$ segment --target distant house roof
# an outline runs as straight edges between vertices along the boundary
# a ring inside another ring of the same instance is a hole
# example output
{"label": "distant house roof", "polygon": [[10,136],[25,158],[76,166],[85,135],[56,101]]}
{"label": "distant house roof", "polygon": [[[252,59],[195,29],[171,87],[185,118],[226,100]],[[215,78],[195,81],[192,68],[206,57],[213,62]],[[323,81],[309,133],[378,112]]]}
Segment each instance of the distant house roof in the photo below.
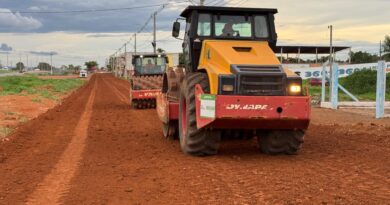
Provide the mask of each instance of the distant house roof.
{"label": "distant house roof", "polygon": [[[305,54],[329,54],[330,52],[330,47],[328,46],[276,46],[276,47],[274,50],[275,53],[292,54],[298,54],[296,53]],[[334,52],[338,52],[347,49],[351,48],[350,47],[340,46],[333,46]]]}

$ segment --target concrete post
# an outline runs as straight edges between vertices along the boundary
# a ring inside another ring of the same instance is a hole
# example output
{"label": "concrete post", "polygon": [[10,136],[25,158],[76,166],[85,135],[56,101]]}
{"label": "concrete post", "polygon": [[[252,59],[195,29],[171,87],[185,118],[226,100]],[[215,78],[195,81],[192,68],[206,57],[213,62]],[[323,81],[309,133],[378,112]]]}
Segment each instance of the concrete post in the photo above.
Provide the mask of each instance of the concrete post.
{"label": "concrete post", "polygon": [[326,66],[327,65],[323,64],[322,73],[322,87],[321,98],[321,102],[325,102],[326,98],[326,74],[327,76],[326,70]]}
{"label": "concrete post", "polygon": [[124,44],[124,50],[125,48],[124,57],[124,62],[125,60],[124,67],[124,75],[125,79],[128,79],[127,68],[127,44]]}
{"label": "concrete post", "polygon": [[378,62],[377,73],[377,79],[376,98],[376,118],[383,118],[384,116],[384,105],[385,101],[386,85],[386,68],[385,61],[380,61]]}
{"label": "concrete post", "polygon": [[280,63],[283,64],[283,47],[281,47],[280,56]]}
{"label": "concrete post", "polygon": [[299,65],[300,61],[301,48],[299,46],[298,51],[298,61],[297,61]]}
{"label": "concrete post", "polygon": [[333,64],[332,69],[331,83],[332,81],[331,88],[331,103],[332,109],[337,109],[338,107],[338,73],[338,64],[334,63]]}

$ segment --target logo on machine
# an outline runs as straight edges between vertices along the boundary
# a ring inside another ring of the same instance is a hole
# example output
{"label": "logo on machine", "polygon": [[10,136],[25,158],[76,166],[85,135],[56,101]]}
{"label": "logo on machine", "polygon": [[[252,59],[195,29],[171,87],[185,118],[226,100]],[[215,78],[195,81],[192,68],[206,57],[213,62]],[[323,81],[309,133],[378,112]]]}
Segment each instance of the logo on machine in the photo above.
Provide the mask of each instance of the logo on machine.
{"label": "logo on machine", "polygon": [[268,107],[268,105],[254,104],[247,104],[243,105],[239,104],[227,104],[226,107],[227,110],[266,110]]}
{"label": "logo on machine", "polygon": [[161,93],[159,92],[146,92],[148,93],[144,93],[139,96],[143,97],[155,97],[159,94]]}

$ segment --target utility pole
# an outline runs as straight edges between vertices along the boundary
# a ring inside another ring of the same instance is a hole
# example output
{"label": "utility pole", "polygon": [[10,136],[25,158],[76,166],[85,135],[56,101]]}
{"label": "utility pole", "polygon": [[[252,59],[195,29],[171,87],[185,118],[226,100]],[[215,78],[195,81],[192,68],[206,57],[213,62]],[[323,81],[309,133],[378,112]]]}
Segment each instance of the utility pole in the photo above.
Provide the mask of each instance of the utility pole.
{"label": "utility pole", "polygon": [[381,61],[382,59],[382,43],[380,40],[379,53],[379,57]]}
{"label": "utility pole", "polygon": [[124,55],[125,62],[124,67],[124,73],[125,79],[129,79],[127,77],[127,45],[125,42],[124,47],[125,50]]}
{"label": "utility pole", "polygon": [[117,55],[115,52],[114,57],[114,67],[115,77],[117,77]]}
{"label": "utility pole", "polygon": [[[333,51],[333,25],[329,25],[328,27],[330,30],[330,50],[329,61],[330,71],[329,69],[330,76],[333,76],[333,71],[332,73],[333,67],[332,69],[333,61],[333,57],[332,59]],[[330,87],[332,87],[333,81],[332,83],[332,78],[330,78]],[[329,89],[330,95],[328,96],[332,96],[332,89]]]}
{"label": "utility pole", "polygon": [[156,16],[157,12],[154,12],[153,17],[153,28],[154,26],[153,31],[153,41],[152,45],[153,43],[154,54],[156,54]]}
{"label": "utility pole", "polygon": [[330,52],[329,61],[331,65],[333,62],[333,27],[331,24],[328,28],[330,29]]}
{"label": "utility pole", "polygon": [[28,71],[29,63],[28,54],[26,54],[26,68]]}
{"label": "utility pole", "polygon": [[137,33],[135,33],[134,36],[134,55],[136,55],[137,51]]}
{"label": "utility pole", "polygon": [[8,52],[6,53],[7,57],[7,67],[10,68],[9,61],[9,53]]}
{"label": "utility pole", "polygon": [[19,56],[19,62],[20,68],[19,68],[21,72],[23,70],[22,65],[21,67],[22,63],[22,56],[20,55],[22,55],[20,51]]}
{"label": "utility pole", "polygon": [[205,0],[200,0],[200,6],[204,6],[204,4]]}
{"label": "utility pole", "polygon": [[50,62],[51,75],[53,75],[53,65],[52,60],[53,52],[51,52],[50,55],[50,60],[51,64]]}

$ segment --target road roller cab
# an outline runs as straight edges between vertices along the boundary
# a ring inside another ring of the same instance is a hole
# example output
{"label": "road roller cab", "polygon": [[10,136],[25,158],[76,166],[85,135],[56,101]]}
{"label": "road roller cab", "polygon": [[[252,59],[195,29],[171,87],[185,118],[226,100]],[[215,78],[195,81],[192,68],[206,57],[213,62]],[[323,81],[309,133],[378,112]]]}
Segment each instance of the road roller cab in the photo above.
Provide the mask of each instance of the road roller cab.
{"label": "road roller cab", "polygon": [[157,95],[161,93],[162,81],[163,74],[165,74],[168,63],[168,57],[164,54],[144,54],[142,55],[134,55],[132,59],[132,63],[134,68],[134,72],[132,73],[131,80],[130,98],[133,108],[143,109],[148,108],[153,108],[157,105],[155,99]]}
{"label": "road roller cab", "polygon": [[180,21],[185,21],[186,25],[184,36],[183,49],[185,61],[185,71],[175,70],[170,70],[165,74],[162,94],[157,97],[157,110],[164,126],[164,136],[172,138],[178,135],[182,150],[186,153],[194,155],[209,155],[216,154],[221,136],[237,135],[250,137],[256,135],[262,152],[273,154],[294,154],[299,150],[303,141],[304,133],[308,127],[310,119],[310,98],[304,94],[302,87],[302,78],[282,66],[273,51],[277,41],[274,20],[277,9],[213,7],[201,6],[189,6],[182,12],[181,17],[174,22],[172,35],[178,39],[180,35]]}

